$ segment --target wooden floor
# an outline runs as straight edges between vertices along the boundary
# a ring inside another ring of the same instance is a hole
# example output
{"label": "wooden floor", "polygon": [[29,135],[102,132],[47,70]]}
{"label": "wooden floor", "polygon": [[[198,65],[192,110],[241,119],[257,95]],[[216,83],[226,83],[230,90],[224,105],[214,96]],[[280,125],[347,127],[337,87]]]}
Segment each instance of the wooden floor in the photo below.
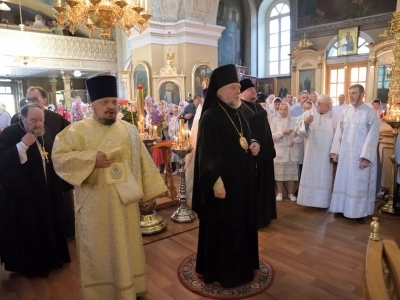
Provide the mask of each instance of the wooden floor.
{"label": "wooden floor", "polygon": [[[287,200],[278,203],[278,218],[269,227],[259,231],[259,244],[260,256],[271,264],[276,272],[273,284],[265,293],[249,299],[266,300],[270,299],[295,300],[303,299],[307,300],[352,299],[362,299],[363,291],[363,276],[365,252],[368,241],[370,218],[365,225],[356,224],[353,220],[334,217],[323,209],[305,208]],[[207,299],[185,289],[180,283],[176,274],[177,268],[183,259],[196,251],[198,229],[193,226],[186,231],[185,226],[169,222],[168,226],[174,235],[164,235],[157,239],[153,237],[145,240],[145,248],[148,271],[149,291],[144,300],[178,300]],[[70,242],[70,249],[73,261],[69,266],[62,270],[52,272],[48,279],[28,279],[16,274],[11,274],[0,268],[0,300],[43,300],[47,299],[58,300],[78,300],[78,283],[76,249],[75,242]],[[380,238],[400,239],[400,218],[382,214],[378,216],[380,224]],[[185,232],[177,233],[178,229]]]}

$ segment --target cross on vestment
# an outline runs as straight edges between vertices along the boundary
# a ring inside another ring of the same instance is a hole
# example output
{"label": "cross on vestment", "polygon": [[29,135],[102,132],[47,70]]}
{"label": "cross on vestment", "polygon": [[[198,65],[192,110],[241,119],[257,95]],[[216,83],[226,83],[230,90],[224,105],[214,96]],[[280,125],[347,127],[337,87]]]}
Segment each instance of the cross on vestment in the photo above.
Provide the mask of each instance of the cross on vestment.
{"label": "cross on vestment", "polygon": [[49,161],[48,158],[48,153],[42,145],[41,150],[42,154],[48,164]]}

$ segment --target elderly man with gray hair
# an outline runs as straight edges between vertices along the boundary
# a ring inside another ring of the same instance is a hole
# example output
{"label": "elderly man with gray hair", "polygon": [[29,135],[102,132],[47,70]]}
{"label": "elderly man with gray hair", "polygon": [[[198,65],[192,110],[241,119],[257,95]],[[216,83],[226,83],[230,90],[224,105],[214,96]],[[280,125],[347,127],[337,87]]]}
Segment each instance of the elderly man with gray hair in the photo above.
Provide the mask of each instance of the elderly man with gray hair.
{"label": "elderly man with gray hair", "polygon": [[333,167],[330,161],[330,151],[337,122],[337,120],[330,110],[331,104],[331,100],[330,95],[322,94],[317,97],[317,105],[316,109],[312,109],[305,112],[299,117],[295,126],[295,132],[300,136],[307,138],[302,172],[297,200],[298,205],[322,208],[329,208],[332,192],[332,185]]}

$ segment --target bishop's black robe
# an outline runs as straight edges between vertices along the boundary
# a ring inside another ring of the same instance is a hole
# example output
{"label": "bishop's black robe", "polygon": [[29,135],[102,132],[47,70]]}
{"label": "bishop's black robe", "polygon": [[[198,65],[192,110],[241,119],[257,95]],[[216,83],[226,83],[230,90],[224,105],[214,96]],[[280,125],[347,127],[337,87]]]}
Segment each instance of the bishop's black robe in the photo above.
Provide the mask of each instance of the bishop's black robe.
{"label": "bishop's black robe", "polygon": [[252,138],[256,139],[260,144],[260,151],[257,157],[256,184],[257,212],[257,219],[259,228],[263,227],[269,224],[272,219],[276,219],[277,217],[275,194],[275,186],[274,167],[273,160],[276,155],[267,113],[260,104],[243,101],[240,109],[245,115],[249,123],[252,134]]}
{"label": "bishop's black robe", "polygon": [[[74,236],[75,234],[74,215],[72,194],[73,186],[62,180],[64,194],[60,208],[61,212],[61,218],[65,237],[68,239]],[[45,115],[45,125],[47,128],[47,133],[52,136],[52,142],[54,142],[56,135],[59,133],[70,124],[65,118],[58,114],[49,110],[45,109],[44,111]],[[20,113],[17,113],[12,117],[11,124],[18,123],[20,119]]]}
{"label": "bishop's black robe", "polygon": [[[219,100],[213,106],[207,109],[201,117],[198,129],[198,136],[195,163],[193,195],[193,209],[198,215],[200,220],[196,270],[204,279],[207,284],[217,280],[224,288],[236,286],[252,281],[254,277],[254,271],[259,268],[258,241],[254,189],[254,158],[249,150],[245,151],[239,144],[239,134],[220,105],[222,105],[240,132],[239,116],[245,137],[250,146],[251,134],[245,118],[238,110],[231,108]],[[214,197],[213,186],[219,176],[222,180],[226,191],[226,199],[221,199]]]}
{"label": "bishop's black robe", "polygon": [[[51,160],[46,165],[47,182],[45,176],[42,157],[36,142],[27,149],[27,162],[21,164],[16,144],[20,142],[25,132],[18,123],[6,128],[0,135],[0,256],[6,270],[20,273],[26,276],[47,276],[51,269],[62,267],[64,263],[70,263],[68,247],[62,228],[62,222],[60,215],[63,195],[61,179],[55,173]],[[43,136],[45,148],[50,157],[53,144],[53,138],[50,131]],[[42,144],[42,137],[37,139]]]}

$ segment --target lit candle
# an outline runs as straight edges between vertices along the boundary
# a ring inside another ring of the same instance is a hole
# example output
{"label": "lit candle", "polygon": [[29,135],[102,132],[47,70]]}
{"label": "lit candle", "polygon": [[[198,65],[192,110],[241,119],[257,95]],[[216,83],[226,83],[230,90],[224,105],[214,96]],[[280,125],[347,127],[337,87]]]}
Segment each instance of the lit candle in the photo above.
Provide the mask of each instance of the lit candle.
{"label": "lit candle", "polygon": [[144,0],[145,4],[145,9],[147,12],[147,1],[149,0]]}
{"label": "lit candle", "polygon": [[180,131],[179,139],[182,140],[184,139],[184,130],[185,120],[183,116],[180,116],[179,119],[179,133]]}
{"label": "lit candle", "polygon": [[154,133],[153,131],[154,137],[158,137],[157,132],[157,126],[155,126],[153,127]]}

